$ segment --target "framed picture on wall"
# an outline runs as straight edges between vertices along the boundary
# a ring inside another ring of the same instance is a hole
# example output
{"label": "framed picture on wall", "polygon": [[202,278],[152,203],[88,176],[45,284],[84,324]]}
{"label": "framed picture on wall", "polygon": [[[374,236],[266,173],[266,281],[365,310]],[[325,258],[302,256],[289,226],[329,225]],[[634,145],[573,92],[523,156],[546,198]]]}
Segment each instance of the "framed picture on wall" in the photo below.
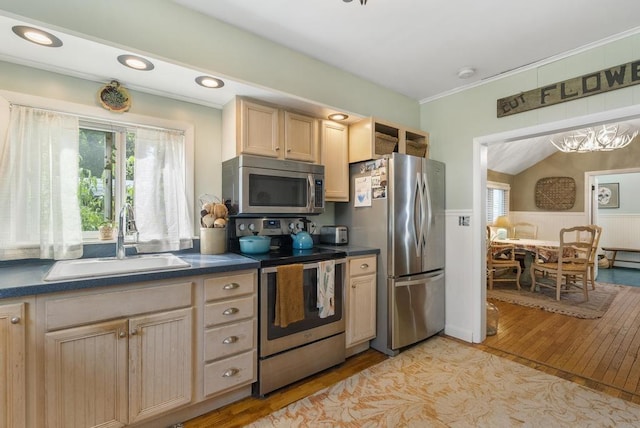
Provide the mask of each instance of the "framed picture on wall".
{"label": "framed picture on wall", "polygon": [[619,208],[619,183],[600,183],[598,186],[598,208]]}

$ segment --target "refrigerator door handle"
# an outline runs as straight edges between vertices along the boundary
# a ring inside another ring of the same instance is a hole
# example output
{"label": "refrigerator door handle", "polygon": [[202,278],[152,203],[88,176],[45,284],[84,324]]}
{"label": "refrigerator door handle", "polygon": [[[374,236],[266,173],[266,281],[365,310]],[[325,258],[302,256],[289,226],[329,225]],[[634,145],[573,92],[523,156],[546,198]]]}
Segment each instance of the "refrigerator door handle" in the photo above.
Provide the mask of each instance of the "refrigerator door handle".
{"label": "refrigerator door handle", "polygon": [[418,172],[416,178],[416,188],[414,206],[414,224],[418,224],[415,231],[415,237],[416,255],[420,257],[422,256],[422,249],[426,244],[427,236],[429,232],[431,219],[431,213],[429,204],[430,200],[430,196],[428,188],[427,178],[426,174]]}
{"label": "refrigerator door handle", "polygon": [[422,277],[418,279],[406,281],[395,281],[395,287],[404,287],[416,285],[422,285],[438,281],[444,277],[444,273],[439,273],[434,276],[426,277]]}
{"label": "refrigerator door handle", "polygon": [[423,186],[421,174],[418,172],[416,175],[416,186],[414,194],[413,212],[414,234],[414,244],[417,257],[422,257],[422,241],[424,224],[423,207]]}
{"label": "refrigerator door handle", "polygon": [[433,220],[433,214],[431,200],[431,195],[427,179],[427,173],[423,174],[424,185],[424,189],[423,193],[424,197],[423,207],[426,212],[425,221],[425,226],[423,229],[423,236],[422,234],[423,243],[426,247],[426,243],[431,232],[431,227]]}

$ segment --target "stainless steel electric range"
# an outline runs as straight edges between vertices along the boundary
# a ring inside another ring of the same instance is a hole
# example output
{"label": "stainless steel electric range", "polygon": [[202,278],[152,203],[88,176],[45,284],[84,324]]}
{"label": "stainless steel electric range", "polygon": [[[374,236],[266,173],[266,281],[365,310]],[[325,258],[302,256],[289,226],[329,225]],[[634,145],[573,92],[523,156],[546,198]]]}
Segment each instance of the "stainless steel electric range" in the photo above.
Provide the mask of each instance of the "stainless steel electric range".
{"label": "stainless steel electric range", "polygon": [[[228,247],[230,251],[242,254],[260,262],[258,299],[259,303],[258,380],[253,394],[261,396],[308,376],[343,362],[345,358],[344,292],[346,269],[346,255],[344,251],[318,247],[302,250],[292,248],[291,234],[304,229],[308,221],[304,218],[290,218],[239,217],[230,219],[228,227],[229,235]],[[303,265],[304,318],[285,327],[275,326],[275,313],[278,266],[298,263]],[[335,260],[334,295],[335,311],[333,315],[322,318],[317,303],[318,271],[320,261]],[[239,237],[251,235],[271,236],[271,250],[264,254],[244,254],[240,252]]]}

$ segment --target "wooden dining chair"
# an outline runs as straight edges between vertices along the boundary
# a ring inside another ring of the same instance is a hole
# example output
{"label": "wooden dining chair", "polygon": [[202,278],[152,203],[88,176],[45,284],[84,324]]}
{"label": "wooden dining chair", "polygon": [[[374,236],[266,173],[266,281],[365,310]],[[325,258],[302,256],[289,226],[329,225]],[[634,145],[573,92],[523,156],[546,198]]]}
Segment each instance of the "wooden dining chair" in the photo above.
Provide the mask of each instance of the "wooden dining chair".
{"label": "wooden dining chair", "polygon": [[538,247],[530,268],[531,282],[531,292],[537,287],[556,288],[556,300],[560,300],[561,292],[582,292],[585,300],[588,300],[589,263],[596,231],[592,226],[578,226],[560,229],[560,244],[559,248],[543,247]]}
{"label": "wooden dining chair", "polygon": [[[519,261],[515,259],[515,246],[512,244],[506,244],[490,242],[487,251],[487,278],[489,290],[492,290],[494,282],[511,282],[515,281],[518,290],[521,290],[520,282],[520,278],[522,270]],[[516,276],[505,274],[516,271]]]}
{"label": "wooden dining chair", "polygon": [[525,222],[517,222],[512,226],[512,230],[513,238],[526,239],[537,239],[537,225],[531,223]]}
{"label": "wooden dining chair", "polygon": [[[589,277],[588,279],[591,284],[592,290],[595,290],[595,264],[597,261],[597,257],[599,242],[602,231],[602,227],[595,225],[590,225],[588,226],[594,229],[594,237],[588,264],[589,266],[589,271],[588,269]],[[583,239],[579,234],[579,239]]]}

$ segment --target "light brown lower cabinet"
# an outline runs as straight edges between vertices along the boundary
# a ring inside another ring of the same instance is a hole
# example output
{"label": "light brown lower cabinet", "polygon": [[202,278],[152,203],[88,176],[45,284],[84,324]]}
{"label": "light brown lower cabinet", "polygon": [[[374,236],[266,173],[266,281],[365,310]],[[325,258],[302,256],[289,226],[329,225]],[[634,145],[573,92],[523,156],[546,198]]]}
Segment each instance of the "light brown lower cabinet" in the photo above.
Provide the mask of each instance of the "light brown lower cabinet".
{"label": "light brown lower cabinet", "polygon": [[26,344],[25,315],[25,303],[0,304],[0,427],[22,428],[26,427],[26,419],[25,348]]}
{"label": "light brown lower cabinet", "polygon": [[128,423],[128,409],[127,360],[128,344],[126,319],[46,333],[45,338],[46,426],[53,428],[98,426],[105,427],[122,427]]}
{"label": "light brown lower cabinet", "polygon": [[367,345],[359,348],[358,351],[368,349],[368,341],[376,336],[376,301],[377,293],[376,286],[377,282],[376,277],[377,270],[376,257],[375,255],[360,257],[350,257],[348,260],[348,289],[346,295],[347,299],[346,332],[346,345],[347,349],[355,347],[360,344]]}
{"label": "light brown lower cabinet", "polygon": [[119,427],[153,417],[190,402],[192,395],[192,307],[180,309],[49,332],[45,334],[45,373],[47,426],[53,428],[90,427]]}
{"label": "light brown lower cabinet", "polygon": [[[25,382],[14,369],[21,366],[14,361],[20,357],[25,335],[10,320],[21,317],[20,306],[0,304],[0,339],[11,337],[18,345],[0,348],[0,362],[13,365],[0,373],[16,373],[15,386],[8,381],[0,385],[0,427],[36,428],[145,427],[168,426],[194,417],[251,394],[251,385],[256,379],[257,353],[256,328],[257,270],[240,271],[167,280],[134,283],[116,286],[39,295],[35,299],[35,342],[29,346],[36,356],[27,377],[32,376],[32,384],[27,383],[27,409],[35,409],[34,421],[24,423]],[[14,414],[22,415],[22,419],[7,419]]]}

